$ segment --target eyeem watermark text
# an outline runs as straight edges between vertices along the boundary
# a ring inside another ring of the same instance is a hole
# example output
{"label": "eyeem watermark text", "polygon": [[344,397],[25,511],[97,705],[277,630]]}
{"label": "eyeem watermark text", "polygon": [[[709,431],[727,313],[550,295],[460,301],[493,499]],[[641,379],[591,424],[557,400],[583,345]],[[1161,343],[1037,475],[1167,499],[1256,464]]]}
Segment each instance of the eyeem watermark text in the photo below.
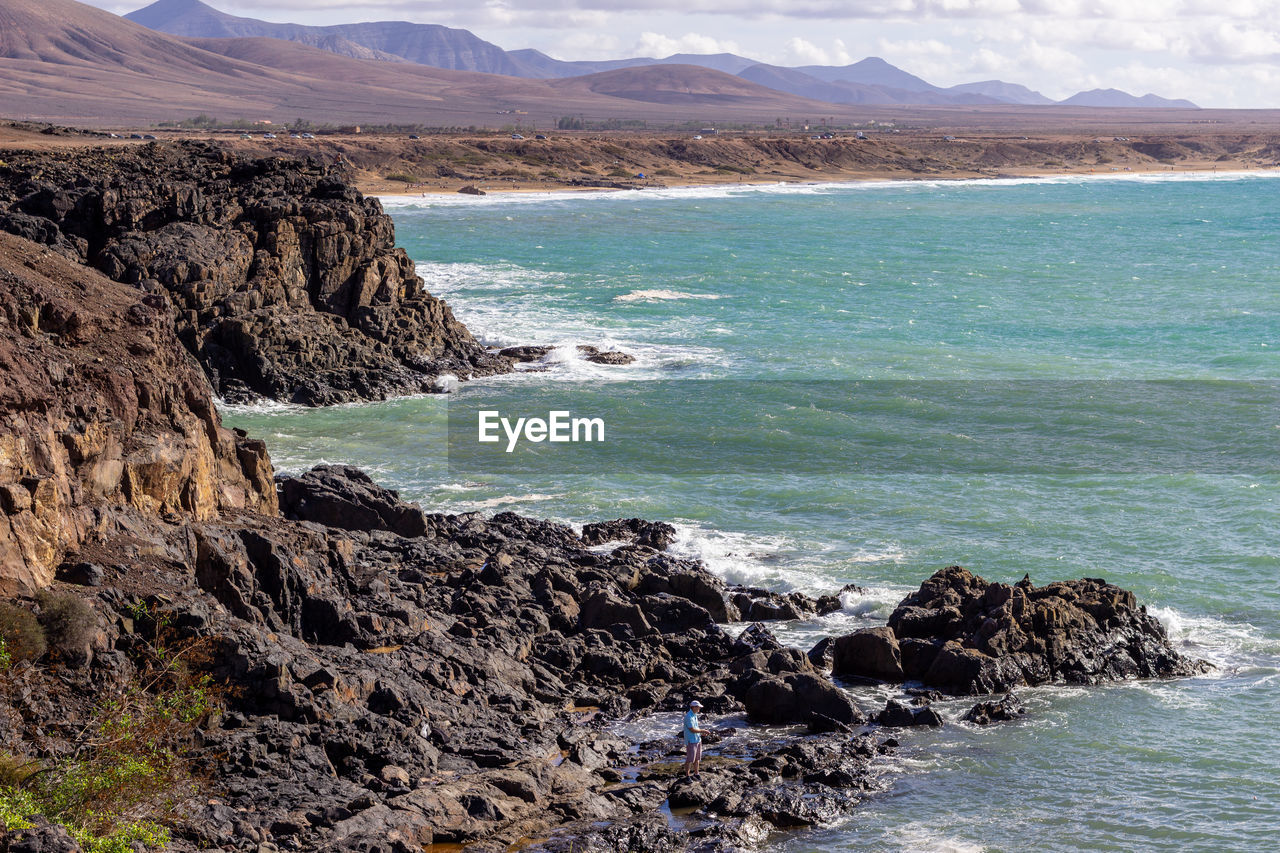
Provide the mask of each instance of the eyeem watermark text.
{"label": "eyeem watermark text", "polygon": [[589,418],[575,417],[567,410],[551,410],[546,419],[536,417],[511,419],[502,416],[498,410],[480,410],[477,414],[477,441],[481,443],[500,443],[505,435],[507,453],[513,452],[521,439],[534,443],[548,442],[557,443],[603,442],[605,438],[605,425],[602,418]]}

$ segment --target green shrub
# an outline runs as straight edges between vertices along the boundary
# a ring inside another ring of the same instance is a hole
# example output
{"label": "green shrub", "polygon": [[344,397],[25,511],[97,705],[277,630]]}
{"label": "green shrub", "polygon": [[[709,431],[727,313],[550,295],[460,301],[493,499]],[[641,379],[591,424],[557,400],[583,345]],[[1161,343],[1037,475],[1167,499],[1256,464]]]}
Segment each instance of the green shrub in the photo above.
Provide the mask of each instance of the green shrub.
{"label": "green shrub", "polygon": [[[209,659],[205,641],[189,642],[174,639],[166,614],[140,603],[133,614],[155,631],[152,643],[137,650],[137,679],[121,692],[100,698],[89,718],[79,729],[68,755],[40,762],[0,752],[0,831],[29,827],[34,815],[65,826],[87,853],[133,853],[136,843],[154,849],[166,846],[170,838],[164,825],[174,820],[185,801],[199,791],[188,757],[198,725],[214,706],[213,683],[209,677],[193,674],[187,662],[203,666]],[[76,626],[93,625],[93,610],[78,596],[42,596],[42,618],[48,615],[50,632],[77,642]]]}
{"label": "green shrub", "polygon": [[33,661],[42,657],[47,649],[47,643],[45,631],[34,614],[25,608],[14,604],[0,603],[0,637],[3,641],[5,656],[9,662],[2,665],[5,669],[15,661]]}
{"label": "green shrub", "polygon": [[97,618],[92,606],[86,601],[73,593],[58,593],[46,590],[36,595],[40,608],[39,620],[49,644],[56,650],[65,653],[73,653],[83,650],[89,643],[98,627]]}
{"label": "green shrub", "polygon": [[0,830],[9,831],[30,828],[32,824],[29,818],[40,813],[40,809],[33,798],[29,793],[12,786],[0,786]]}
{"label": "green shrub", "polygon": [[421,178],[407,173],[400,172],[385,174],[385,179],[389,181],[398,181],[408,183],[417,183],[421,181]]}
{"label": "green shrub", "polygon": [[37,793],[16,787],[0,785],[0,830],[11,831],[32,828],[31,818],[40,815],[53,822],[63,824],[72,836],[87,853],[134,853],[134,842],[140,842],[147,847],[162,849],[169,843],[169,834],[164,827],[145,821],[130,821],[114,827],[105,833],[96,832],[70,815],[59,814],[50,809]]}

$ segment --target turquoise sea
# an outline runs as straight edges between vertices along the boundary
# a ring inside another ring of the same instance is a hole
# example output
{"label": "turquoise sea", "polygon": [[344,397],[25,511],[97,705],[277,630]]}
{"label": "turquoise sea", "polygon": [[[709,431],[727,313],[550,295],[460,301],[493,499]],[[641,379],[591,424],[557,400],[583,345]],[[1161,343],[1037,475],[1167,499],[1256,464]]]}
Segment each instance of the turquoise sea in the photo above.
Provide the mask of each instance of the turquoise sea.
{"label": "turquoise sea", "polygon": [[[675,521],[681,534],[676,548],[733,581],[818,592],[859,583],[840,614],[778,631],[805,649],[820,636],[884,621],[897,600],[937,569],[958,562],[993,580],[1100,577],[1136,590],[1184,651],[1215,663],[1212,675],[1182,681],[1023,690],[1027,721],[979,730],[956,721],[934,732],[910,732],[876,794],[839,826],[776,838],[777,851],[860,850],[1265,850],[1280,846],[1280,478],[1280,179],[1255,174],[752,187],[385,200],[420,274],[486,344],[560,344],[545,361],[515,375],[461,384],[457,393],[327,409],[226,407],[225,420],[267,440],[278,469],[297,472],[321,461],[355,463],[434,511],[509,510],[572,522],[631,515]],[[485,408],[526,414],[565,409],[606,423],[603,445],[527,444],[511,454],[474,444],[474,413]],[[576,355],[579,343],[636,355],[627,367],[592,365]],[[954,720],[970,702],[940,706]],[[884,694],[860,689],[868,706]]]}

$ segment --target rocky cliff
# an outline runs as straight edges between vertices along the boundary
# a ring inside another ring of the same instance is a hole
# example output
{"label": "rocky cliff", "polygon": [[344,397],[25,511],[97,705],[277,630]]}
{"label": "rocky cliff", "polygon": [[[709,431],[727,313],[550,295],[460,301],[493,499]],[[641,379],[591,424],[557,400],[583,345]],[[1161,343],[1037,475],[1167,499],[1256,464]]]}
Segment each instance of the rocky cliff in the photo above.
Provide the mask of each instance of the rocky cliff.
{"label": "rocky cliff", "polygon": [[37,242],[171,305],[178,337],[201,364],[218,395],[235,402],[259,396],[308,405],[322,405],[433,390],[435,377],[445,373],[465,377],[509,370],[512,361],[485,352],[444,302],[427,293],[408,256],[394,245],[394,225],[375,199],[365,198],[343,181],[339,169],[312,161],[242,158],[209,143],[180,143],[42,154],[14,152],[0,164],[0,229]]}
{"label": "rocky cliff", "polygon": [[0,593],[11,595],[48,586],[64,553],[91,537],[119,534],[135,523],[154,524],[160,519],[203,521],[233,509],[274,512],[277,502],[265,445],[222,428],[198,365],[178,344],[164,299],[119,285],[40,246],[0,233],[0,484]]}

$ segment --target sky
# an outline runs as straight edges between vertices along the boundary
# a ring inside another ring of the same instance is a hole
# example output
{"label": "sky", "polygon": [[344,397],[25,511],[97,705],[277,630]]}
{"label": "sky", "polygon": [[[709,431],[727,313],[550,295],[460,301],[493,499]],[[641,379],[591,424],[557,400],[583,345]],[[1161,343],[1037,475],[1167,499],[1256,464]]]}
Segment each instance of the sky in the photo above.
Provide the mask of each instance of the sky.
{"label": "sky", "polygon": [[[776,65],[845,64],[876,55],[939,86],[994,79],[1023,84],[1057,100],[1093,88],[1118,88],[1132,93],[1187,98],[1204,107],[1280,108],[1280,0],[261,0],[208,0],[216,9],[242,16],[317,25],[376,20],[404,20],[463,28],[506,49],[535,48],[561,60],[729,52]],[[92,4],[122,15],[146,3],[91,0]]]}

